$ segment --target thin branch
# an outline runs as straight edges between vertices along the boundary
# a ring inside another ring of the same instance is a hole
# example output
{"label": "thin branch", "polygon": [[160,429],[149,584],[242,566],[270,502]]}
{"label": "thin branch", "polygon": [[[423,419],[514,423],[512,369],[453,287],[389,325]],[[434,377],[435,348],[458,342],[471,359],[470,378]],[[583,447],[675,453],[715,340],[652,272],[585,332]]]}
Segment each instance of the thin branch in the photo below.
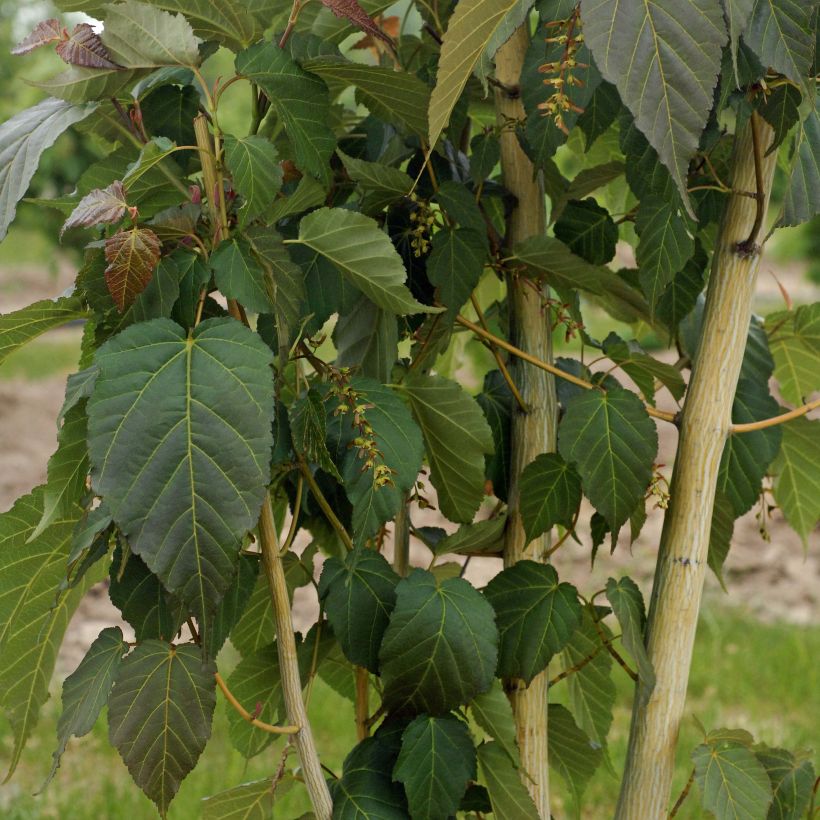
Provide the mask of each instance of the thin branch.
{"label": "thin branch", "polygon": [[691,787],[694,781],[695,771],[693,767],[689,778],[675,804],[669,814],[670,820],[675,816],[687,797],[691,789]]}
{"label": "thin branch", "polygon": [[741,255],[752,255],[758,253],[760,248],[757,241],[764,219],[766,207],[765,185],[763,175],[763,155],[758,126],[758,116],[756,112],[751,113],[750,126],[753,148],[753,153],[756,189],[756,212],[754,222],[747,239],[737,244],[736,249]]}
{"label": "thin branch", "polygon": [[612,646],[611,642],[607,640],[606,636],[601,627],[599,621],[594,615],[591,604],[590,605],[593,624],[602,642],[613,659],[620,665],[633,681],[638,682],[639,676],[627,663],[617,650]]}
{"label": "thin branch", "polygon": [[280,551],[280,555],[286,554],[292,545],[297,532],[304,486],[304,475],[300,472],[297,483],[296,497],[294,503],[293,512],[289,530]]}
{"label": "thin branch", "polygon": [[558,540],[555,544],[551,546],[544,556],[548,558],[558,550],[568,539],[574,532],[580,515],[580,506],[575,515],[571,525]]}
{"label": "thin branch", "polygon": [[279,41],[279,48],[283,50],[294,29],[298,19],[302,6],[302,0],[294,0],[286,27]]}
{"label": "thin branch", "polygon": [[292,735],[298,733],[301,727],[296,726],[275,726],[259,720],[246,710],[239,702],[228,687],[225,681],[217,671],[214,676],[217,684],[228,702],[245,720],[255,727],[266,732],[277,735]]}
{"label": "thin branch", "polygon": [[759,421],[732,425],[729,430],[730,434],[750,432],[767,428],[787,422],[807,414],[820,406],[820,398],[780,415]]}
{"label": "thin branch", "polygon": [[[501,338],[491,333],[460,315],[457,315],[455,322],[469,329],[479,336],[527,362],[554,375],[585,389],[594,389],[598,386],[564,371],[559,368],[523,351]],[[649,405],[645,405],[648,415],[675,424],[677,423],[677,415],[669,412],[658,410]]]}
{"label": "thin branch", "polygon": [[313,495],[329,522],[337,533],[348,551],[352,551],[354,547],[351,539],[344,526],[338,518],[316,482],[311,472],[309,467],[303,459],[300,459],[299,464],[300,469]]}

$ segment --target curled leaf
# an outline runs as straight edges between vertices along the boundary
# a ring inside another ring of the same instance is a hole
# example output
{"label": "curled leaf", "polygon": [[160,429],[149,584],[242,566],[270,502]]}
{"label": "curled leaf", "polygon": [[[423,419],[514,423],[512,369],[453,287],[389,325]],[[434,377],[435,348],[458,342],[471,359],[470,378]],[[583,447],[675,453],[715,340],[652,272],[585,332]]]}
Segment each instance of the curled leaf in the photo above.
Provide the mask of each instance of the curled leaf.
{"label": "curled leaf", "polygon": [[124,312],[145,288],[151,280],[155,268],[159,260],[161,244],[155,233],[149,229],[135,227],[129,230],[121,230],[105,241],[105,255],[108,265],[105,271],[105,279],[110,293],[120,312]]}
{"label": "curled leaf", "polygon": [[88,23],[80,23],[75,26],[70,36],[60,41],[55,49],[63,61],[69,64],[83,67],[105,69],[116,69],[122,67],[112,61],[109,53],[99,36]]}
{"label": "curled leaf", "polygon": [[120,220],[130,208],[127,204],[125,191],[121,181],[116,181],[103,189],[94,189],[82,198],[62,227],[61,236],[66,230],[76,227],[89,227],[100,224],[111,224]]}
{"label": "curled leaf", "polygon": [[321,0],[322,4],[331,10],[336,17],[346,19],[356,27],[392,46],[391,40],[373,20],[362,7],[357,0]]}
{"label": "curled leaf", "polygon": [[40,47],[53,42],[57,42],[65,39],[67,34],[61,25],[59,20],[55,18],[51,18],[39,23],[30,34],[11,50],[12,54],[17,56],[26,54]]}

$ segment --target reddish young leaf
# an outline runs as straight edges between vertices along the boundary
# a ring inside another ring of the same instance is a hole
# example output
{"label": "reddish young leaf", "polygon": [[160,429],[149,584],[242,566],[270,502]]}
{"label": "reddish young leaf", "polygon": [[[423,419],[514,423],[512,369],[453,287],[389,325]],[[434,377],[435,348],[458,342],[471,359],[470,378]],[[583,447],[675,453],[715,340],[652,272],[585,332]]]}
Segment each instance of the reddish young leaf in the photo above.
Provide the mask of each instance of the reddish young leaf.
{"label": "reddish young leaf", "polygon": [[105,241],[105,257],[109,264],[105,271],[105,277],[108,288],[120,312],[124,312],[149,283],[159,260],[161,244],[155,233],[147,228],[135,228],[128,230],[121,230]]}
{"label": "reddish young leaf", "polygon": [[330,9],[337,17],[346,19],[360,29],[392,46],[390,38],[380,29],[366,12],[359,4],[358,0],[321,0],[322,4]]}
{"label": "reddish young leaf", "polygon": [[122,68],[110,59],[110,55],[99,36],[88,23],[79,23],[72,32],[69,38],[62,41],[57,45],[56,50],[65,63],[84,67],[106,69]]}
{"label": "reddish young leaf", "polygon": [[42,46],[68,38],[67,32],[62,27],[59,20],[55,18],[50,18],[37,24],[32,33],[11,50],[12,55],[24,55]]}
{"label": "reddish young leaf", "polygon": [[88,227],[103,223],[110,224],[120,220],[129,208],[125,199],[125,192],[121,181],[116,181],[104,189],[94,189],[82,198],[62,227],[60,236],[69,228],[80,227]]}

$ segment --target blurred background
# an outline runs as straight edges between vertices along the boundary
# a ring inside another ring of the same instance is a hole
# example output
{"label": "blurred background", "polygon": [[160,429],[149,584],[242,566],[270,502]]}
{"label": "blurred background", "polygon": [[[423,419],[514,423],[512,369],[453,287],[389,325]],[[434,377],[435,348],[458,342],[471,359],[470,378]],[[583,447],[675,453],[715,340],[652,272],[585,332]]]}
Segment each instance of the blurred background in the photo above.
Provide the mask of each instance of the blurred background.
{"label": "blurred background", "polygon": [[[808,553],[777,512],[763,524],[757,507],[739,521],[725,570],[726,593],[710,573],[690,687],[689,712],[707,726],[744,726],[764,743],[792,748],[815,744],[820,724],[820,548],[816,531]],[[120,622],[103,589],[88,596],[71,623],[53,684],[53,692],[12,783],[0,787],[0,817],[16,820],[27,818],[125,818],[139,820],[155,817],[152,805],[131,783],[127,771],[108,743],[105,716],[89,736],[71,742],[58,776],[44,794],[34,797],[48,770],[54,745],[61,679],[71,672],[101,628]],[[76,369],[81,329],[70,326],[47,334],[10,357],[0,370],[0,512],[46,478],[46,462],[56,446],[55,419],[63,397],[66,375]],[[39,299],[56,297],[72,284],[84,237],[72,231],[62,245],[56,240],[64,217],[55,209],[23,201],[7,238],[0,245],[0,313],[7,313]],[[784,289],[797,305],[820,299],[820,219],[799,228],[779,231],[768,245],[761,269],[757,309],[761,315],[784,308]],[[9,50],[41,20],[56,14],[47,2],[0,1],[0,123],[41,99],[42,93],[22,80],[48,77],[60,63],[44,48],[23,59],[12,57]],[[223,703],[218,704],[213,737],[198,768],[184,784],[168,815],[181,820],[200,816],[200,798],[243,781],[269,775],[279,756],[271,749],[247,763],[230,747]],[[589,591],[599,588],[608,576],[629,573],[649,589],[662,519],[661,511],[654,511],[634,546],[623,542],[612,556],[602,549],[590,579],[588,533],[581,532],[582,545],[569,544],[557,557],[558,573]],[[81,173],[102,154],[83,134],[72,128],[46,153],[27,196],[42,200],[71,193]],[[344,753],[355,741],[352,712],[341,695],[318,680],[311,702],[318,742],[327,766],[339,771]],[[591,784],[583,818],[608,818],[617,793],[617,779],[604,771]],[[619,770],[625,749],[629,717],[629,680],[622,679],[610,750],[615,771]],[[688,754],[700,737],[693,720],[683,726],[678,775],[681,786],[689,772]],[[293,819],[309,808],[298,789],[283,796],[276,816]],[[483,559],[472,564],[467,577],[479,586],[501,568],[498,560]],[[297,628],[305,628],[315,616],[316,598],[299,594],[296,605]],[[225,97],[237,106],[219,119],[236,122],[236,133],[242,133],[245,111],[241,95]],[[205,66],[210,77],[230,71],[230,55],[219,51]],[[675,432],[663,429],[659,461],[670,464],[675,448]],[[0,770],[9,756],[10,740],[4,718],[0,718]],[[622,329],[650,348],[660,343],[647,328]],[[470,352],[462,346],[458,373],[470,386]],[[229,646],[220,658],[220,670],[228,673],[236,660]],[[553,777],[557,792],[556,817],[564,817],[562,783]],[[690,800],[678,817],[700,817],[694,801]],[[610,328],[613,321],[592,311],[590,323]],[[558,159],[569,174],[575,160],[569,152]],[[781,173],[773,210],[777,212],[784,179]],[[407,6],[404,0],[385,14],[388,18]],[[67,24],[82,18],[65,14]]]}

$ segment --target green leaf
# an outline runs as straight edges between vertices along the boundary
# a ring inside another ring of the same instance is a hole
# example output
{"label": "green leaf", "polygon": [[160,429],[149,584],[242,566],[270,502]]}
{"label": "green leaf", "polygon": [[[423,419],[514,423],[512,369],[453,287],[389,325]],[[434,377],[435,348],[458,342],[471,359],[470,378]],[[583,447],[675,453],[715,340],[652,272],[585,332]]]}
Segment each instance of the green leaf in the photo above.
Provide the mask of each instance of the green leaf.
{"label": "green leaf", "polygon": [[174,255],[161,258],[159,263],[149,283],[138,297],[124,318],[123,324],[128,324],[148,321],[155,318],[169,318],[180,295],[180,283],[185,271],[177,265],[177,259],[183,259],[191,254],[177,251]]}
{"label": "green leaf", "polygon": [[380,163],[370,162],[352,157],[337,149],[338,154],[351,180],[357,183],[362,192],[362,209],[368,213],[378,213],[394,202],[408,195],[413,186],[413,180],[403,171]]}
{"label": "green leaf", "polygon": [[[181,87],[174,85],[162,85],[151,91],[140,103],[143,116],[143,122],[148,133],[155,137],[166,137],[179,146],[192,145],[196,140],[193,122],[199,111],[200,99],[198,89],[192,85],[185,85]],[[187,157],[178,153],[177,157],[183,170],[187,167]],[[167,69],[174,72],[180,69]]]}
{"label": "green leaf", "polygon": [[57,595],[57,591],[66,574],[66,563],[75,522],[79,519],[80,511],[75,509],[70,517],[57,520],[31,543],[27,541],[43,515],[43,489],[38,489],[19,499],[9,511],[0,515],[0,704],[10,723],[13,739],[8,757],[8,779],[17,767],[22,751],[38,720],[40,709],[46,700],[58,650],[70,618],[87,589],[102,577],[100,571],[89,572],[78,586],[66,594]]}
{"label": "green leaf", "polygon": [[195,325],[198,304],[202,288],[209,284],[211,274],[208,267],[198,254],[186,252],[180,252],[177,259],[180,274],[179,289],[179,297],[172,310],[172,317],[180,324],[187,328],[191,328]]}
{"label": "green leaf", "polygon": [[570,584],[558,581],[558,575],[553,567],[524,559],[498,573],[485,588],[484,594],[495,611],[499,637],[498,676],[522,678],[528,685],[537,674],[547,667],[553,655],[562,650],[580,623],[581,611],[577,590]]}
{"label": "green leaf", "polygon": [[655,380],[660,381],[669,391],[676,400],[681,400],[686,389],[686,384],[679,370],[673,366],[657,360],[643,351],[637,341],[625,341],[612,331],[603,342],[603,352],[626,372],[635,382],[646,400],[654,406],[655,400]]}
{"label": "green leaf", "polygon": [[[206,649],[208,657],[215,658],[245,611],[256,585],[259,575],[260,561],[258,557],[249,555],[241,555],[237,573],[220,604],[213,619],[206,632]],[[294,555],[290,551],[284,558]]]}
{"label": "green leaf", "polygon": [[182,781],[195,766],[210,736],[215,697],[214,665],[204,660],[198,647],[191,644],[173,646],[161,641],[149,640],[136,647],[120,666],[108,704],[109,740],[120,754],[135,782],[156,805],[160,813],[164,816]]}
{"label": "green leaf", "polygon": [[246,783],[205,798],[202,802],[202,820],[271,820],[274,803],[274,789],[281,789],[282,783],[274,784],[274,780],[270,777]]}
{"label": "green leaf", "polygon": [[539,816],[531,797],[522,781],[520,772],[513,764],[500,744],[496,742],[488,742],[478,747],[478,761],[482,779],[486,783],[494,816],[500,820],[538,820]]}
{"label": "green leaf", "polygon": [[502,514],[490,519],[461,525],[455,532],[441,539],[435,546],[435,554],[438,556],[452,553],[466,555],[499,555],[503,549],[504,533],[507,522],[507,514]]}
{"label": "green leaf", "polygon": [[614,274],[606,268],[593,265],[575,254],[562,242],[557,238],[544,235],[536,235],[517,244],[514,249],[514,258],[545,277],[547,283],[566,290],[582,289],[599,294],[609,286],[609,280],[614,279]]}
{"label": "green leaf", "polygon": [[741,82],[738,70],[738,52],[741,36],[749,24],[755,0],[723,0],[724,14],[729,35],[729,45],[736,82],[739,86]]}
{"label": "green leaf", "polygon": [[773,792],[773,801],[769,809],[767,820],[798,820],[805,815],[810,804],[815,777],[814,769],[811,759],[805,755],[796,755],[784,749],[763,747],[754,751],[758,761],[764,766],[770,781]]}
{"label": "green leaf", "polygon": [[707,558],[708,565],[715,574],[722,587],[726,589],[722,572],[724,564],[730,550],[736,516],[733,504],[723,491],[717,490],[713,508],[710,529],[710,537]]}
{"label": "green leaf", "polygon": [[373,115],[398,126],[420,137],[425,137],[427,133],[427,111],[431,94],[426,84],[413,74],[376,66],[370,66],[343,60],[320,58],[305,61],[305,70],[317,75],[328,82],[346,86],[355,85],[357,101],[367,107]]}
{"label": "green leaf", "polygon": [[[612,657],[605,648],[589,611],[585,608],[582,613],[582,620],[562,652],[564,670],[576,668],[566,679],[570,710],[580,729],[584,731],[590,740],[602,748],[606,748],[607,738],[613,719],[613,710],[616,699],[616,689],[612,677]],[[608,639],[612,635],[604,624],[599,624]],[[583,661],[583,666],[577,669]]]}
{"label": "green leaf", "polygon": [[679,214],[674,206],[658,197],[652,196],[642,200],[638,208],[635,228],[640,238],[636,251],[641,287],[654,313],[664,290],[692,256],[695,250],[694,238],[689,234],[685,218]]}
{"label": "green leaf", "polygon": [[210,263],[217,286],[226,298],[238,300],[242,305],[252,312],[263,313],[271,312],[275,305],[275,296],[272,280],[254,255],[250,244],[247,240],[233,236],[229,240],[221,242],[210,258]]}
{"label": "green leaf", "polygon": [[511,419],[514,399],[508,384],[499,370],[492,370],[485,376],[483,390],[477,397],[477,401],[484,413],[493,435],[494,453],[485,457],[485,475],[492,483],[493,493],[500,499],[506,501],[508,494],[508,484],[511,467]]}
{"label": "green leaf", "polygon": [[321,394],[316,388],[311,388],[305,396],[299,398],[292,407],[289,416],[292,439],[297,452],[306,456],[309,461],[317,464],[328,473],[341,481],[341,477],[331,459],[326,442],[326,412]]}
{"label": "green leaf", "polygon": [[261,42],[238,54],[236,58],[236,72],[260,86],[266,93],[295,150],[297,166],[324,182],[329,182],[329,164],[336,140],[326,121],[330,105],[327,88],[321,79],[305,71],[273,42]]}
{"label": "green leaf", "polygon": [[782,441],[779,453],[771,468],[775,476],[774,491],[775,498],[788,522],[803,540],[804,546],[808,547],[808,537],[820,518],[820,479],[816,467],[820,460],[820,422],[802,417],[782,425]]}
{"label": "green leaf", "polygon": [[209,319],[198,326],[190,337],[170,320],[160,319],[132,326],[102,346],[95,357],[100,371],[89,406],[89,443],[94,491],[105,497],[115,521],[128,538],[133,551],[142,557],[169,590],[179,594],[201,617],[216,606],[233,577],[242,537],[256,522],[269,477],[273,399],[270,351],[257,335],[232,319]]}
{"label": "green leaf", "polygon": [[381,383],[389,381],[393,365],[398,357],[398,323],[395,315],[383,310],[362,294],[349,311],[339,316],[335,327],[333,336],[337,351],[336,366],[341,367],[351,367],[366,377],[371,378]]}
{"label": "green leaf", "polygon": [[692,0],[682,5],[675,0],[663,0],[650,4],[635,0],[582,0],[581,7],[585,40],[603,77],[616,86],[624,103],[633,114],[638,127],[658,153],[662,162],[670,171],[684,201],[688,200],[686,179],[689,162],[696,149],[713,103],[713,93],[721,66],[722,50],[727,38],[720,0]]}
{"label": "green leaf", "polygon": [[82,737],[92,730],[107,701],[116,676],[124,656],[129,650],[119,627],[110,627],[102,630],[91,645],[75,671],[64,680],[62,691],[62,711],[57,726],[58,747],[53,754],[53,765],[43,788],[51,781],[59,766],[61,757],[71,736]]}
{"label": "green leaf", "polygon": [[814,53],[816,20],[812,19],[814,8],[812,3],[805,3],[800,0],[755,0],[750,20],[743,34],[744,41],[760,59],[762,64],[786,76],[799,85],[810,75]]}
{"label": "green leaf", "polygon": [[559,427],[559,451],[566,461],[574,463],[581,477],[585,493],[595,507],[605,518],[615,535],[642,499],[652,476],[652,467],[657,451],[657,433],[655,425],[641,402],[635,394],[620,388],[613,388],[605,392],[598,389],[589,390],[570,399]]}
{"label": "green leaf", "polygon": [[270,587],[264,574],[259,574],[254,587],[243,613],[230,633],[230,641],[243,657],[255,652],[272,643],[275,638],[275,625],[273,616]]}
{"label": "green leaf", "polygon": [[606,586],[606,595],[621,628],[623,644],[635,660],[639,677],[644,686],[641,690],[644,699],[648,699],[655,684],[655,673],[645,648],[644,635],[646,620],[643,598],[639,588],[631,578],[624,576],[617,581],[609,577]]}
{"label": "green leaf", "polygon": [[240,139],[226,134],[224,138],[225,161],[233,179],[234,187],[244,198],[246,204],[239,210],[240,227],[269,211],[282,185],[283,173],[278,161],[278,153],[272,143],[263,137],[252,135]]}
{"label": "green leaf", "polygon": [[570,530],[582,499],[581,481],[574,467],[566,462],[558,453],[545,453],[540,455],[524,469],[521,476],[519,510],[528,541],[538,537],[559,524]]}
{"label": "green leaf", "polygon": [[401,259],[388,237],[373,219],[341,208],[321,208],[302,218],[298,242],[316,252],[329,261],[357,288],[382,309],[401,315],[438,311],[416,301],[404,283],[407,275]]}
{"label": "green leaf", "polygon": [[47,80],[31,81],[30,84],[52,96],[68,103],[84,103],[88,101],[101,100],[119,95],[126,88],[148,73],[151,69],[99,69],[72,66]]}
{"label": "green leaf", "polygon": [[775,376],[778,380],[780,392],[784,399],[792,404],[799,405],[814,392],[820,389],[820,376],[817,365],[817,359],[820,354],[820,302],[801,306],[792,312],[784,311],[767,316],[765,327],[769,346],[775,365]]}
{"label": "green leaf", "polygon": [[438,376],[410,373],[401,386],[409,400],[413,414],[422,430],[431,471],[431,481],[437,491],[440,507],[445,516],[456,522],[467,523],[471,522],[484,494],[484,455],[493,452],[492,433],[479,406],[458,384]]}
{"label": "green leaf", "polygon": [[431,573],[416,569],[398,584],[396,604],[382,642],[380,658],[385,704],[389,710],[409,708],[432,715],[443,715],[456,706],[466,703],[490,687],[497,661],[497,636],[492,608],[476,589],[461,578],[452,578],[439,583]]}
{"label": "green leaf", "polygon": [[658,300],[655,311],[655,316],[668,327],[672,333],[676,335],[679,324],[691,313],[704,286],[707,265],[708,259],[703,251],[696,245],[695,255],[686,264],[682,270],[675,275]]}
{"label": "green leaf", "polygon": [[608,82],[604,81],[596,86],[589,101],[582,112],[578,117],[576,124],[584,134],[586,150],[588,151],[599,137],[606,132],[613,123],[621,108],[621,99],[615,86]]}
{"label": "green leaf", "polygon": [[345,759],[341,778],[333,783],[333,809],[332,820],[404,820],[408,817],[407,806],[402,787],[392,781],[392,769],[393,759],[387,747],[375,737],[370,737],[359,743]]}
{"label": "green leaf", "polygon": [[[277,722],[283,699],[277,644],[272,643],[244,656],[228,678],[227,684],[231,692],[243,706],[260,720],[269,723]],[[274,741],[275,736],[255,727],[239,714],[230,704],[226,703],[226,711],[229,727],[229,736],[232,746],[248,759],[260,753]]]}
{"label": "green leaf", "polygon": [[393,777],[404,785],[411,817],[448,817],[455,814],[469,782],[476,778],[476,752],[468,727],[454,716],[436,717],[421,715],[411,722],[403,732],[400,752],[393,771]]}
{"label": "green leaf", "polygon": [[462,306],[466,302],[477,285],[482,274],[487,254],[486,232],[481,233],[471,228],[457,228],[440,231],[434,235],[426,268],[429,280],[438,290],[438,299],[447,309],[443,319],[450,324]]}
{"label": "green leaf", "polygon": [[25,194],[36,171],[43,152],[54,144],[58,137],[71,126],[87,118],[96,108],[96,104],[76,106],[59,99],[48,98],[10,118],[0,126],[0,242],[4,239],[15,216],[17,203]]}
{"label": "green leaf", "polygon": [[500,160],[500,143],[498,137],[492,134],[481,133],[471,139],[470,148],[470,170],[473,181],[477,185],[489,178]]}
{"label": "green leaf", "polygon": [[[777,455],[780,448],[782,433],[780,425],[758,430],[729,435],[724,448],[718,475],[718,488],[727,495],[733,506],[736,516],[742,515],[752,507],[760,495],[762,480],[769,466]],[[768,385],[742,378],[739,382],[732,409],[732,422],[736,424],[754,422],[778,415],[780,408],[777,402],[768,392]]]}
{"label": "green leaf", "polygon": [[550,752],[549,764],[564,780],[573,796],[574,802],[578,805],[586,787],[603,758],[603,752],[600,746],[591,742],[585,732],[577,726],[571,713],[561,704],[548,704],[548,743]]}
{"label": "green leaf", "polygon": [[346,555],[344,561],[336,557],[329,558],[324,564],[318,590],[320,600],[323,604],[332,629],[346,656],[352,663],[378,674],[379,649],[396,599],[395,588],[399,578],[382,555],[372,550],[359,548]]}
{"label": "green leaf", "polygon": [[436,84],[429,102],[429,146],[434,147],[450,119],[451,114],[466,84],[485,49],[510,10],[516,5],[517,0],[463,0],[457,6],[450,19],[442,44]]}
{"label": "green leaf", "polygon": [[800,224],[809,220],[820,211],[820,117],[815,102],[815,107],[801,124],[798,130],[796,148],[792,173],[784,197],[784,215],[781,221],[782,225],[791,226]]}
{"label": "green leaf", "polygon": [[802,100],[802,96],[799,89],[789,83],[774,88],[759,108],[759,112],[774,130],[773,142],[768,146],[766,154],[769,154],[779,146],[800,118],[799,106]]}
{"label": "green leaf", "polygon": [[58,448],[48,461],[48,480],[43,493],[43,517],[29,539],[34,540],[55,520],[69,516],[84,493],[88,469],[87,446],[87,418],[84,403],[70,409],[66,415],[62,426],[58,434]]}
{"label": "green leaf", "polygon": [[554,227],[555,236],[569,247],[571,251],[592,264],[604,265],[613,259],[618,238],[618,229],[607,210],[598,205],[592,197],[584,200],[570,199],[566,204]]}
{"label": "green leaf", "polygon": [[735,820],[758,820],[766,816],[773,797],[770,783],[765,769],[750,749],[732,740],[716,740],[698,745],[692,754],[695,771],[695,779],[701,791],[702,807],[719,818],[731,818]]}
{"label": "green leaf", "polygon": [[71,322],[86,318],[88,314],[82,307],[80,300],[75,295],[54,300],[44,299],[19,310],[0,315],[0,365],[11,354],[24,345],[49,330]]}
{"label": "green leaf", "polygon": [[476,696],[469,704],[470,711],[477,725],[487,733],[506,753],[511,763],[518,767],[520,763],[516,734],[515,722],[510,701],[503,689],[501,681],[496,679],[490,689]]}

